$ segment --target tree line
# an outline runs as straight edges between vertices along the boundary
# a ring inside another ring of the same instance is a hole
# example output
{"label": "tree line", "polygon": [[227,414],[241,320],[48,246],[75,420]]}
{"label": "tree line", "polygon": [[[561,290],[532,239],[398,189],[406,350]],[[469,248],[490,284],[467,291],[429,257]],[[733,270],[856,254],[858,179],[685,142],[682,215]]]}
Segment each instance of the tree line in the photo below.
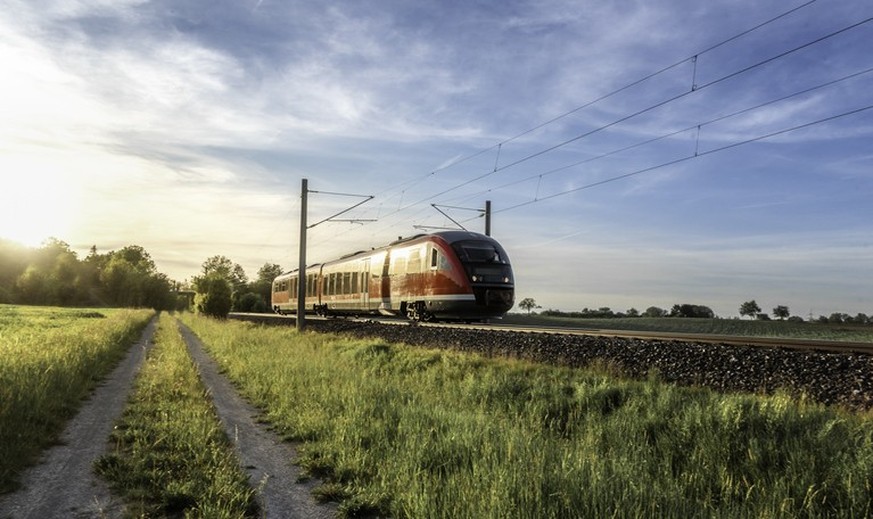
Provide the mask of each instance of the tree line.
{"label": "tree line", "polygon": [[201,274],[194,277],[191,284],[176,282],[159,272],[149,253],[142,246],[130,245],[117,250],[101,252],[94,245],[85,258],[80,259],[67,243],[55,238],[50,238],[37,248],[26,247],[11,241],[0,239],[0,303],[61,306],[141,307],[159,310],[182,310],[190,308],[192,302],[190,294],[194,293],[194,306],[200,311],[219,316],[226,316],[229,311],[268,312],[272,280],[282,272],[279,265],[267,263],[259,270],[257,278],[250,282],[241,266],[222,256],[214,256],[203,262]]}
{"label": "tree line", "polygon": [[[707,318],[717,318],[715,314],[709,306],[694,304],[675,304],[669,311],[656,306],[650,306],[645,311],[641,312],[634,308],[617,312],[608,307],[601,307],[594,309],[585,308],[580,311],[573,311],[569,312],[549,309],[542,311],[539,315],[558,317],[585,318],[668,317]],[[809,317],[809,322],[840,324],[860,324],[873,325],[873,317],[863,313],[859,313],[854,316],[844,313],[835,312],[827,316],[821,315],[816,318]],[[770,320],[770,314],[762,313],[762,309],[754,299],[742,303],[739,307],[740,316],[745,316],[758,320]],[[806,322],[803,318],[795,315],[791,315],[789,307],[785,305],[778,305],[771,310],[774,318],[796,322]],[[529,314],[535,309],[541,308],[534,299],[528,297],[519,301],[517,306]]]}

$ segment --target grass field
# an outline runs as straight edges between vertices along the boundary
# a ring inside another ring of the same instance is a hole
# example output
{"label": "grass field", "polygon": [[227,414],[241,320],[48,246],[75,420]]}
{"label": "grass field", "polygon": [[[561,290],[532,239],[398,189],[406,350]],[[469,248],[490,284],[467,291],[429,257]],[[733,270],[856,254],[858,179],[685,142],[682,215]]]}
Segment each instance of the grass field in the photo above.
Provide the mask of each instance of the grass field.
{"label": "grass field", "polygon": [[128,514],[138,517],[176,516],[214,518],[258,517],[253,495],[232,446],[224,434],[213,407],[180,335],[174,318],[162,313],[152,348],[138,377],[124,414],[113,435],[116,449],[96,462],[97,471],[128,501]]}
{"label": "grass field", "polygon": [[873,326],[838,324],[798,323],[783,321],[763,321],[732,319],[662,318],[630,318],[596,319],[517,314],[509,314],[497,323],[594,329],[711,334],[757,337],[784,337],[804,339],[845,341],[856,342],[873,342]]}
{"label": "grass field", "polygon": [[300,464],[312,474],[326,478],[319,495],[342,500],[341,511],[349,515],[372,512],[396,517],[495,518],[512,517],[869,517],[873,511],[873,417],[869,414],[855,415],[791,399],[787,396],[720,395],[706,390],[665,385],[655,380],[629,382],[595,370],[582,371],[387,344],[374,340],[356,340],[234,322],[218,322],[185,314],[184,318],[243,393],[265,410],[266,417],[286,438],[302,442]]}
{"label": "grass field", "polygon": [[56,442],[65,421],[74,415],[82,400],[102,377],[114,367],[132,343],[137,340],[153,313],[149,310],[80,309],[0,305],[0,493],[15,488],[17,475],[26,466],[34,461],[41,450]]}

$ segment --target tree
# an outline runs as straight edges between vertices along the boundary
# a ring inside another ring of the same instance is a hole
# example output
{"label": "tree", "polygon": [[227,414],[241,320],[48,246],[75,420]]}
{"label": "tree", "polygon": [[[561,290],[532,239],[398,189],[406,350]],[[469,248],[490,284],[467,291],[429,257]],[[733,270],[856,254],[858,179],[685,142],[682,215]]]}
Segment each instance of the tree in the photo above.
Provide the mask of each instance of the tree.
{"label": "tree", "polygon": [[672,317],[701,318],[714,318],[715,316],[714,312],[709,307],[704,305],[684,304],[675,304],[672,309],[670,315]]}
{"label": "tree", "polygon": [[[267,303],[271,302],[272,288],[272,283],[275,278],[282,274],[282,270],[281,266],[277,264],[266,263],[259,269],[257,279],[249,284],[249,291],[260,295],[263,301]],[[239,305],[243,305],[242,300]]]}
{"label": "tree", "polygon": [[232,301],[232,288],[229,281],[219,273],[213,272],[201,277],[195,279],[195,306],[198,312],[208,316],[219,318],[226,318],[231,309]]}
{"label": "tree", "polygon": [[784,305],[778,305],[772,311],[773,315],[781,320],[787,319],[790,315],[789,307]]}
{"label": "tree", "polygon": [[760,306],[754,300],[743,302],[739,308],[739,312],[741,316],[748,316],[754,319],[761,310]]}
{"label": "tree", "polygon": [[541,308],[541,306],[537,305],[533,298],[523,298],[518,304],[519,308],[523,309],[527,311],[530,316],[531,311],[536,308]]}
{"label": "tree", "polygon": [[668,312],[661,308],[654,306],[649,306],[645,311],[642,316],[649,317],[663,317],[667,316]]}

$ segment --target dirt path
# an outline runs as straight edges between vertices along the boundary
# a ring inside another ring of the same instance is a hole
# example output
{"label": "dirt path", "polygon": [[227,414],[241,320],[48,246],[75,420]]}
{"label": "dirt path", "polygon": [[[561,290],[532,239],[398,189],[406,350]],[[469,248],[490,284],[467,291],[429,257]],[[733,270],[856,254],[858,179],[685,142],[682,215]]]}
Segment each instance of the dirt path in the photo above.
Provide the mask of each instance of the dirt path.
{"label": "dirt path", "polygon": [[107,485],[92,470],[92,463],[105,452],[113,425],[120,416],[128,397],[134,377],[142,364],[156,327],[155,318],[148,325],[137,343],[132,346],[123,360],[97,388],[83,405],[79,412],[67,425],[60,438],[61,444],[48,450],[39,464],[26,471],[22,478],[22,490],[0,497],[0,517],[20,519],[121,517],[124,510],[122,502],[111,495]]}
{"label": "dirt path", "polygon": [[248,471],[250,484],[256,489],[260,506],[265,518],[328,518],[336,516],[336,507],[331,504],[317,504],[310,493],[318,482],[297,483],[300,470],[291,463],[297,458],[295,448],[257,422],[258,410],[242,399],[227,379],[219,373],[217,365],[205,352],[199,339],[185,326],[180,323],[180,328],[192,357],[198,365],[202,379],[212,395],[215,406],[227,435],[235,443],[243,466]]}
{"label": "dirt path", "polygon": [[[22,487],[19,491],[0,497],[0,519],[98,518],[121,518],[124,513],[123,500],[112,496],[106,483],[95,475],[92,469],[93,462],[108,451],[107,440],[127,401],[136,374],[143,363],[158,321],[154,318],[147,326],[138,342],[132,346],[123,360],[97,388],[62,433],[59,445],[48,449],[39,464],[27,470],[21,478]],[[330,518],[336,515],[336,506],[316,504],[310,492],[317,482],[297,483],[299,469],[290,464],[296,457],[296,450],[255,420],[259,412],[243,400],[225,377],[218,373],[217,365],[205,352],[199,339],[186,327],[180,325],[190,353],[198,365],[202,380],[209,390],[227,435],[236,445],[242,464],[248,472],[250,483],[256,489],[263,516],[278,518]]]}

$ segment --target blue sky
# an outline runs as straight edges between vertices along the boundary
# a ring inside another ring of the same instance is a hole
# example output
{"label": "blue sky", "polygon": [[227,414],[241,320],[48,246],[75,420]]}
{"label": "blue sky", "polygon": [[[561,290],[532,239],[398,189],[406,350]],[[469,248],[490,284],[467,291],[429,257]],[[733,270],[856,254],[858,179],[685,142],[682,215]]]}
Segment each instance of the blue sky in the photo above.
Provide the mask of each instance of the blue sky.
{"label": "blue sky", "polygon": [[[414,225],[450,225],[430,204],[477,208],[491,199],[494,211],[493,235],[506,246],[516,270],[518,297],[534,297],[543,307],[569,310],[605,306],[620,310],[687,303],[710,305],[721,316],[736,315],[741,302],[755,298],[765,311],[787,304],[796,315],[873,312],[873,209],[873,52],[873,5],[865,0],[797,2],[721,1],[661,1],[343,2],[87,0],[59,2],[0,0],[0,173],[0,236],[32,245],[54,235],[84,254],[92,244],[104,251],[135,243],[148,249],[161,271],[180,281],[196,274],[207,256],[225,254],[253,276],[266,261],[296,267],[300,179],[309,178],[310,189],[377,196],[347,217],[377,220],[363,224],[325,223],[309,231],[309,259],[326,260],[417,232]],[[330,215],[355,200],[323,194],[310,196],[310,223]],[[447,210],[474,231],[484,228],[474,211]],[[796,7],[795,11],[745,34],[741,34]]]}

